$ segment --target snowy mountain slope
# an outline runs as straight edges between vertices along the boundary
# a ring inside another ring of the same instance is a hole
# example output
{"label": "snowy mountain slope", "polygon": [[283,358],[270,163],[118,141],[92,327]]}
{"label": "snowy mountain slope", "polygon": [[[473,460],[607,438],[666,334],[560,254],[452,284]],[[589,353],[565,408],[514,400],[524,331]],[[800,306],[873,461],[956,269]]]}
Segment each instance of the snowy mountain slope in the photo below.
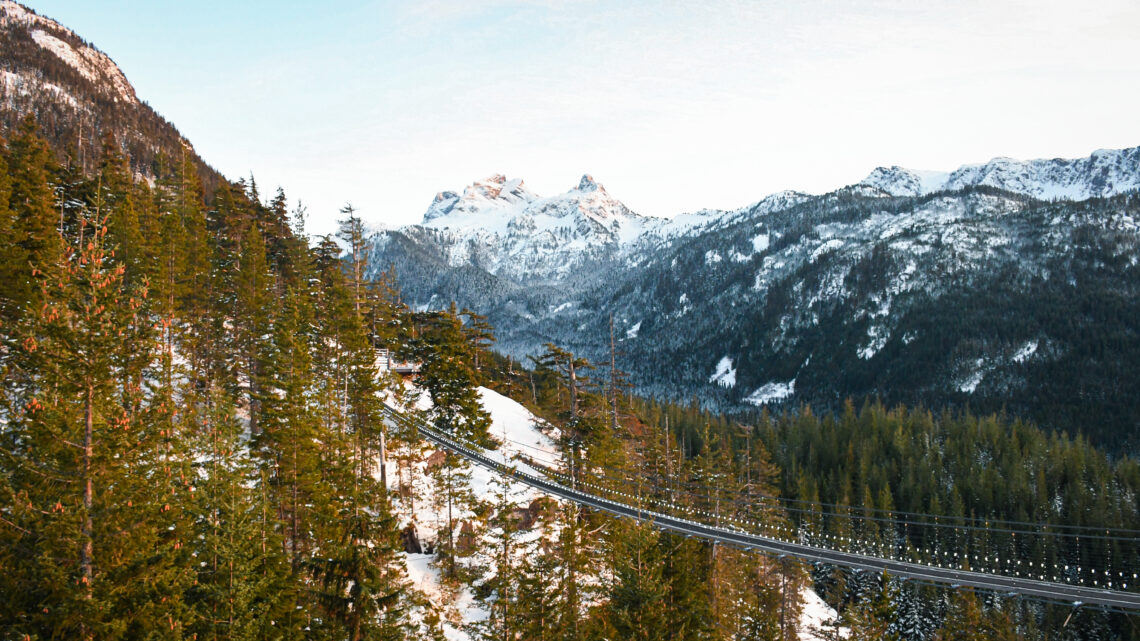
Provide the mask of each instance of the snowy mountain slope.
{"label": "snowy mountain slope", "polygon": [[[820,408],[837,408],[845,397],[877,396],[890,402],[1009,410],[1052,427],[1082,431],[1106,443],[1135,442],[1140,415],[1129,408],[1140,391],[1127,372],[1140,364],[1140,332],[1132,314],[1140,312],[1137,263],[1140,259],[1140,199],[1133,195],[1106,201],[1044,204],[986,187],[913,199],[824,198],[764,220],[762,229],[750,221],[690,240],[662,254],[612,288],[617,295],[598,295],[595,308],[614,312],[619,330],[637,325],[637,335],[622,342],[624,368],[636,372],[645,392],[684,399],[697,393],[710,406],[728,408],[757,404],[809,402]],[[605,358],[606,325],[588,311],[560,322],[541,323],[531,331],[573,343],[594,358]],[[760,235],[770,239],[766,248],[749,262],[708,261],[709,252],[746,252]],[[721,385],[721,362],[733,363],[736,386]]]}
{"label": "snowy mountain slope", "polygon": [[859,184],[875,187],[893,196],[917,196],[945,190],[957,190],[965,187],[984,185],[1043,199],[1059,199],[1082,200],[1094,197],[1107,197],[1140,188],[1140,146],[1126,149],[1094,151],[1089,157],[1076,159],[1043,159],[1024,161],[1000,157],[983,164],[965,165],[952,172],[929,172],[915,171],[895,166],[877,168]]}
{"label": "snowy mountain slope", "polygon": [[893,196],[918,196],[940,190],[945,184],[950,175],[950,172],[920,171],[911,170],[898,166],[879,167],[872,171],[870,175],[858,184],[875,187]]}
{"label": "snowy mountain slope", "polygon": [[12,0],[0,0],[0,136],[9,137],[26,113],[35,113],[43,134],[56,150],[72,149],[72,161],[88,172],[96,167],[104,135],[110,133],[131,158],[136,172],[147,177],[154,176],[157,156],[179,157],[185,150],[199,168],[207,187],[215,186],[221,177],[196,156],[191,146],[174,127],[140,99],[122,71],[110,57],[69,29]]}
{"label": "snowy mountain slope", "polygon": [[[537,287],[548,286],[580,296],[586,280],[611,279],[610,274],[643,263],[657,252],[683,240],[717,232],[744,220],[759,220],[817,198],[916,197],[940,191],[954,191],[976,186],[988,186],[1041,199],[1106,197],[1140,188],[1140,147],[1120,150],[1101,150],[1084,159],[1017,161],[1001,158],[979,165],[966,165],[952,172],[918,172],[895,166],[878,168],[861,182],[828,195],[816,196],[794,192],[780,192],[736,210],[703,210],[669,219],[641,216],[631,211],[587,174],[574,189],[552,197],[542,197],[529,190],[523,181],[497,174],[471,184],[461,192],[441,191],[425,212],[422,223],[376,234],[376,269],[393,262],[402,267],[414,266],[406,252],[422,253],[451,271],[482,272],[481,279],[496,282],[491,288],[502,291],[517,286]],[[709,260],[746,261],[759,245],[749,251],[710,253]],[[421,304],[430,304],[431,295],[444,302],[465,295],[437,287],[425,298],[416,292]],[[527,309],[527,315],[542,316],[542,309]],[[423,290],[422,284],[408,283],[414,289]],[[401,249],[394,254],[386,252],[392,246]],[[756,243],[768,242],[758,235]]]}
{"label": "snowy mountain slope", "polygon": [[115,63],[105,54],[84,41],[72,31],[50,20],[38,15],[12,0],[1,0],[0,5],[0,28],[6,29],[21,28],[26,29],[36,44],[53,54],[89,81],[108,90],[113,101],[138,102],[133,88]]}

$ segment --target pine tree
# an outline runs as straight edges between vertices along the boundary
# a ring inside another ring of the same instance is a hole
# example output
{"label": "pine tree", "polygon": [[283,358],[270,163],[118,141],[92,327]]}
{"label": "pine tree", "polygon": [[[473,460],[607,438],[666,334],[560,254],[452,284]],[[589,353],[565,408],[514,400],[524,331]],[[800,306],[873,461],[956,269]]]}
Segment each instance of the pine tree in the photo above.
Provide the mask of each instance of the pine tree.
{"label": "pine tree", "polygon": [[319,603],[337,626],[346,633],[349,641],[403,639],[409,631],[406,609],[406,588],[401,562],[402,547],[399,540],[397,523],[385,498],[364,509],[346,510],[341,516],[341,539],[334,542],[326,557],[315,559],[313,563],[314,575],[322,588],[318,596]]}
{"label": "pine tree", "polygon": [[199,560],[197,579],[190,595],[199,617],[193,631],[200,638],[236,639],[301,638],[297,631],[303,622],[293,618],[294,589],[287,582],[289,568],[279,538],[272,525],[273,508],[268,497],[266,480],[249,453],[232,398],[225,390],[215,387],[202,393],[191,417],[199,429],[195,430],[197,451],[195,500],[190,508],[196,517],[195,558]]}
{"label": "pine tree", "polygon": [[493,573],[486,577],[481,587],[488,592],[486,598],[491,615],[483,622],[475,626],[474,632],[481,638],[490,641],[514,639],[515,631],[522,621],[519,610],[521,606],[518,593],[520,579],[515,541],[516,525],[513,516],[513,505],[510,501],[511,482],[505,475],[497,475],[492,479],[494,506],[488,525],[489,552],[494,560],[493,566],[487,569]]}
{"label": "pine tree", "polygon": [[126,277],[128,282],[140,280],[146,275],[146,255],[138,209],[134,196],[135,187],[132,181],[127,160],[120,152],[113,136],[108,132],[103,141],[101,160],[96,182],[96,209],[107,214],[108,238],[108,248],[127,269]]}
{"label": "pine tree", "polygon": [[57,264],[63,252],[61,214],[54,209],[55,200],[50,179],[55,167],[50,150],[45,142],[37,136],[37,125],[33,115],[28,115],[21,123],[8,148],[7,166],[9,175],[8,187],[14,245],[10,250],[12,254],[6,257],[14,280],[6,287],[14,308],[8,311],[15,318],[22,314],[22,305],[37,307],[40,301],[41,290],[33,270],[46,270]]}
{"label": "pine tree", "polygon": [[11,331],[12,326],[22,313],[26,301],[24,288],[20,286],[20,277],[26,265],[25,254],[17,242],[15,236],[18,223],[14,212],[10,206],[11,182],[7,160],[7,147],[0,138],[0,336],[7,338]]}
{"label": "pine tree", "polygon": [[306,564],[319,588],[315,598],[333,630],[339,630],[354,641],[366,638],[398,638],[407,631],[407,594],[400,557],[399,529],[386,491],[374,476],[382,426],[380,395],[383,391],[361,301],[356,294],[365,291],[366,283],[346,283],[341,264],[333,259],[333,245],[326,245],[328,254],[316,257],[324,287],[323,307],[317,315],[326,330],[314,340],[328,356],[319,358],[313,398],[319,408],[320,438],[326,447],[321,461],[322,477],[333,491],[320,518],[322,522],[315,535],[320,552]]}
{"label": "pine tree", "polygon": [[487,317],[465,308],[460,315],[465,318],[464,329],[468,342],[472,345],[473,359],[473,366],[476,371],[480,371],[480,353],[488,349],[494,340],[493,326],[487,321]]}
{"label": "pine tree", "polygon": [[557,573],[558,558],[545,550],[541,550],[535,557],[522,557],[517,570],[518,576],[515,622],[510,631],[517,639],[557,639],[560,633],[557,615],[557,604],[559,596],[556,584],[549,579]]}
{"label": "pine tree", "polygon": [[[421,363],[419,384],[428,394],[432,402],[429,418],[438,430],[459,440],[486,447],[493,444],[487,432],[490,425],[490,417],[482,407],[476,387],[476,378],[473,368],[473,349],[453,306],[449,313],[436,313],[427,317],[413,348],[413,353]],[[445,460],[444,481],[448,513],[446,530],[449,575],[455,577],[454,515],[456,499],[463,496],[462,476],[456,476],[456,468],[466,467],[453,453],[447,453]]]}
{"label": "pine tree", "polygon": [[614,561],[614,579],[609,587],[605,606],[605,617],[614,638],[652,640],[669,638],[671,631],[666,598],[668,586],[663,575],[663,565],[660,558],[659,532],[650,524],[621,520],[613,524],[609,543],[612,547],[611,554]]}
{"label": "pine tree", "polygon": [[338,222],[339,226],[337,236],[347,244],[349,253],[348,258],[349,280],[352,290],[355,311],[359,315],[364,314],[361,309],[365,296],[365,271],[369,255],[365,229],[363,222],[356,214],[355,208],[351,204],[347,204],[339,211],[344,217]]}
{"label": "pine tree", "polygon": [[236,302],[235,318],[239,373],[245,379],[248,391],[247,399],[251,434],[257,435],[261,432],[262,404],[266,393],[265,386],[266,366],[271,357],[268,339],[272,332],[273,322],[273,282],[266,259],[265,246],[256,223],[246,234],[243,240],[240,266],[235,280]]}
{"label": "pine tree", "polygon": [[712,631],[712,619],[711,604],[707,596],[707,583],[709,579],[708,552],[703,544],[696,540],[664,532],[659,539],[661,550],[659,556],[663,561],[662,576],[667,585],[666,600],[668,611],[669,628],[672,632],[669,638],[687,641],[694,641],[708,638]]}
{"label": "pine tree", "polygon": [[900,636],[894,631],[895,613],[895,604],[897,592],[889,576],[884,573],[879,578],[879,587],[870,597],[868,601],[860,601],[845,611],[843,617],[850,631],[851,641],[870,641],[874,640],[897,641]]}
{"label": "pine tree", "polygon": [[[4,470],[18,510],[12,516],[22,535],[14,545],[35,544],[34,552],[13,561],[13,575],[25,583],[13,596],[26,596],[34,601],[12,604],[28,635],[115,638],[130,629],[180,629],[183,611],[177,604],[187,574],[170,564],[186,531],[179,532],[167,512],[170,508],[149,480],[162,472],[158,412],[150,406],[142,382],[155,361],[155,343],[144,286],[128,287],[124,281],[125,266],[114,262],[106,248],[105,217],[80,221],[81,246],[69,246],[58,266],[42,275],[40,298],[44,303],[23,321],[17,359],[19,392],[10,397],[12,424],[3,434],[8,455]],[[156,613],[166,614],[164,622],[145,618]]]}

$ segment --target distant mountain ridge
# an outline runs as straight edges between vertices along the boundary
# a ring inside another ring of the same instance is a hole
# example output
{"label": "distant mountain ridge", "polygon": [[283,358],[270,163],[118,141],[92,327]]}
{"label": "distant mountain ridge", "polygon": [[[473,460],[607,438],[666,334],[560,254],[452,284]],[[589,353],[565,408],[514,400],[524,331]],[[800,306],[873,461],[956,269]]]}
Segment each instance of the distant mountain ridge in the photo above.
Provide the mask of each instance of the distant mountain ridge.
{"label": "distant mountain ridge", "polygon": [[895,166],[876,168],[861,184],[879,188],[893,196],[917,196],[944,190],[956,190],[971,186],[989,186],[1042,199],[1083,200],[1094,197],[1107,197],[1140,188],[1140,147],[1123,149],[1094,151],[1089,157],[1074,159],[1043,159],[1024,161],[1000,157],[983,164],[965,165],[952,172],[919,172]]}
{"label": "distant mountain ridge", "polygon": [[[419,225],[470,237],[494,235],[519,237],[529,233],[582,250],[601,245],[632,246],[648,236],[654,238],[685,233],[695,227],[722,224],[746,212],[771,211],[796,204],[812,196],[795,192],[779,192],[748,206],[733,210],[704,210],[671,218],[646,217],[631,211],[588,174],[583,176],[578,186],[558,196],[543,198],[531,191],[521,179],[496,174],[473,183],[460,192],[444,191],[437,194]],[[879,167],[847,189],[873,188],[864,195],[874,196],[877,189],[884,196],[921,196],[939,191],[953,191],[975,186],[986,186],[1039,199],[1083,200],[1094,197],[1105,197],[1140,189],[1140,146],[1115,150],[1099,150],[1085,158],[1024,161],[1000,157],[981,164],[964,165],[951,172],[913,170],[897,166]],[[554,229],[572,227],[577,233],[559,235]]]}
{"label": "distant mountain ridge", "polygon": [[1140,447],[1140,383],[1129,373],[1140,366],[1140,177],[1139,148],[1097,152],[1085,159],[1022,162],[1001,159],[940,174],[881,167],[865,180],[820,196],[785,191],[736,210],[706,210],[669,220],[635,215],[590,178],[564,194],[544,199],[530,192],[522,181],[494,177],[457,192],[439,194],[422,223],[374,235],[373,270],[394,266],[407,302],[421,308],[445,307],[452,301],[490,316],[502,351],[521,358],[551,341],[598,361],[608,361],[609,318],[612,313],[623,367],[643,392],[725,409],[803,403],[836,409],[845,397],[876,396],[890,402],[1010,410],[1054,428],[1087,431],[1108,444]]}

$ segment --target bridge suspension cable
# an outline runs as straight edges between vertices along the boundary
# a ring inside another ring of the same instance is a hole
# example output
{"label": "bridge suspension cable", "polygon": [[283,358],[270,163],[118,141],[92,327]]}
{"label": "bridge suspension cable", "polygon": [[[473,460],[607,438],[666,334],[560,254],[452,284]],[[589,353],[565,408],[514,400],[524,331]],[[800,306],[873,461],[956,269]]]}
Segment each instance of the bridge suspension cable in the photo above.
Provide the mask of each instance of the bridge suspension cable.
{"label": "bridge suspension cable", "polygon": [[906,558],[896,550],[878,555],[862,550],[857,551],[833,549],[817,543],[787,540],[753,532],[732,525],[732,520],[715,514],[703,513],[716,519],[712,525],[696,519],[691,511],[685,518],[662,510],[677,508],[659,503],[649,507],[644,506],[641,499],[622,492],[615,492],[620,496],[634,499],[637,505],[582,490],[579,485],[592,486],[601,492],[613,491],[596,485],[571,479],[571,486],[544,477],[545,472],[531,473],[489,458],[475,446],[468,445],[438,431],[424,420],[386,405],[385,412],[389,419],[403,426],[414,428],[420,436],[488,470],[521,482],[547,494],[616,515],[650,523],[657,527],[687,536],[701,538],[745,549],[798,558],[808,562],[842,566],[854,569],[888,573],[902,578],[953,586],[964,586],[1006,594],[1050,601],[1089,605],[1128,612],[1140,612],[1140,593],[1127,591],[1128,585],[1136,586],[1136,575],[1114,577],[1104,570],[1091,586],[1045,580],[1044,567],[1038,567],[1031,560],[1025,568],[1020,560],[1007,564],[1006,570],[1014,572],[1015,576],[969,569],[971,560],[980,561],[979,555],[954,553],[952,558],[940,563],[924,563]]}

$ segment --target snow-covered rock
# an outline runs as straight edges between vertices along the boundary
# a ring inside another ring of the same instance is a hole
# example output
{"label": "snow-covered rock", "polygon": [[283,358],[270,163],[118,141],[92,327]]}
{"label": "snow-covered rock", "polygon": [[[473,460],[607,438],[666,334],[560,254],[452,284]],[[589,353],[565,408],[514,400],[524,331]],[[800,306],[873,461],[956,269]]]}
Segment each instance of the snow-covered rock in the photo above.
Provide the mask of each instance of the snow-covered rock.
{"label": "snow-covered rock", "polygon": [[87,43],[72,31],[54,21],[39,15],[13,0],[0,0],[0,28],[20,27],[28,30],[30,36],[39,46],[50,52],[75,70],[87,80],[97,86],[106,88],[112,100],[134,103],[138,101],[134,90],[119,67],[105,54]]}
{"label": "snow-covered rock", "polygon": [[916,196],[936,191],[944,185],[950,174],[945,172],[915,171],[896,166],[889,167],[878,167],[866,178],[860,184],[876,187],[893,196]]}

